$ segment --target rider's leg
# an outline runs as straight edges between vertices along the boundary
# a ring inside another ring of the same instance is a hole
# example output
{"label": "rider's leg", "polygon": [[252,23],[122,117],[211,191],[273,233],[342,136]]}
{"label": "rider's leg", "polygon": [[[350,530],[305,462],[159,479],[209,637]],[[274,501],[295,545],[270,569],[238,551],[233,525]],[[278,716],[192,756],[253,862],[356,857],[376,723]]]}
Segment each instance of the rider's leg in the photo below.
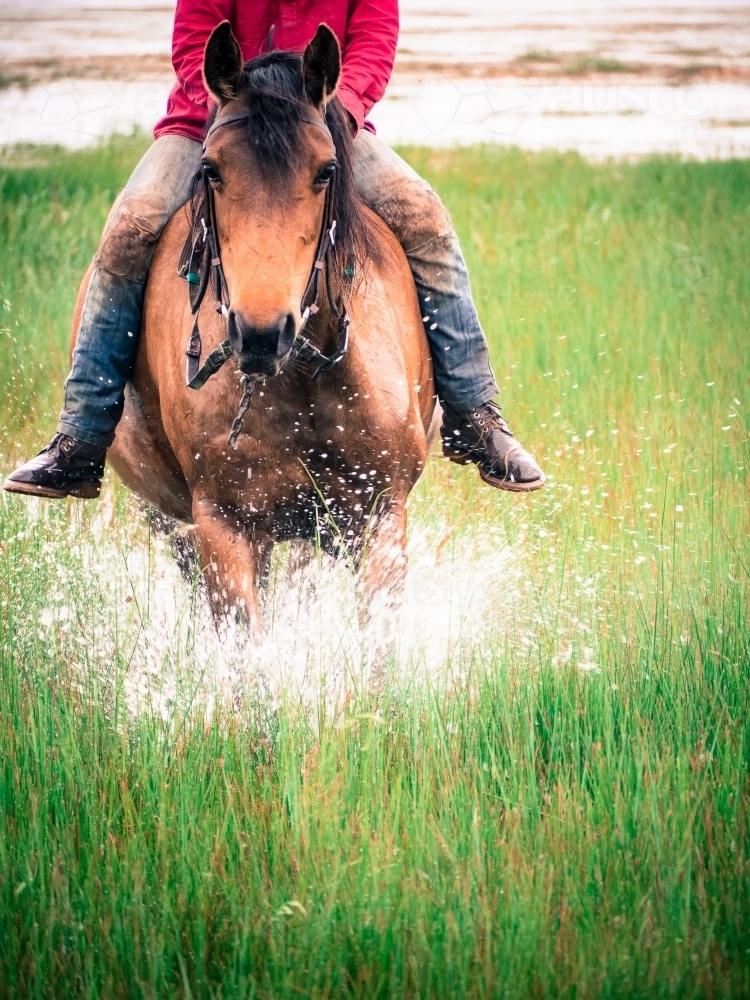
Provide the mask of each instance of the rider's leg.
{"label": "rider's leg", "polygon": [[124,404],[124,389],[130,374],[139,337],[146,280],[158,239],[169,218],[188,198],[191,181],[200,163],[201,143],[175,134],[160,137],[145,154],[111,210],[95,259],[78,330],[71,371],[65,384],[64,401],[56,436],[41,454],[13,473],[5,483],[7,490],[51,496],[78,495],[97,496],[106,448],[111,444]]}
{"label": "rider's leg", "polygon": [[191,182],[200,164],[201,144],[179,135],[165,135],[155,141],[140,161],[128,183],[111,210],[98,251],[81,318],[71,371],[66,382],[63,408],[57,428],[59,432],[94,445],[106,447],[111,443],[123,408],[125,386],[130,373],[138,341],[146,280],[157,242],[168,220],[187,199]]}
{"label": "rider's leg", "polygon": [[371,133],[361,129],[353,144],[355,181],[362,199],[390,226],[404,248],[415,282],[432,356],[436,390],[444,411],[443,436],[445,454],[457,461],[474,461],[486,481],[506,489],[527,490],[543,486],[544,478],[539,467],[513,436],[492,400],[499,390],[490,367],[487,343],[474,304],[464,258],[449,215],[436,193],[407,163]]}
{"label": "rider's leg", "polygon": [[362,129],[354,141],[354,169],[357,188],[364,201],[389,225],[405,250],[416,285],[432,353],[435,383],[440,401],[462,410],[480,405],[493,398],[498,390],[490,365],[487,344],[474,304],[464,258],[449,215],[436,193],[402,158],[368,131]]}

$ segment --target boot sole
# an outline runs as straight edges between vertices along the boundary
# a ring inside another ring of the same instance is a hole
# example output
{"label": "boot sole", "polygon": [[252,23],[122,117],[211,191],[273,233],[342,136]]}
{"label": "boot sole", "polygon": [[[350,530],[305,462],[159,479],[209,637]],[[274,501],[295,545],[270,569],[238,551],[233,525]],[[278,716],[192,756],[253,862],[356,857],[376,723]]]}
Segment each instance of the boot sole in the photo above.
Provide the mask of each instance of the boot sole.
{"label": "boot sole", "polygon": [[521,493],[537,491],[545,486],[546,482],[544,479],[538,479],[527,483],[512,482],[508,480],[501,480],[488,475],[480,469],[478,469],[480,477],[483,481],[496,488],[512,492],[517,492]]}
{"label": "boot sole", "polygon": [[6,479],[3,487],[6,492],[52,499],[62,499],[69,496],[79,499],[96,499],[100,496],[101,484],[85,484],[65,490],[57,490],[50,487],[45,487]]}
{"label": "boot sole", "polygon": [[[501,480],[486,473],[478,466],[479,475],[482,480],[493,487],[511,492],[532,492],[543,488],[547,482],[544,478],[524,483],[515,482],[505,479]],[[456,452],[448,455],[444,452],[444,457],[448,458],[453,463],[464,466],[476,463],[471,458],[469,453]]]}

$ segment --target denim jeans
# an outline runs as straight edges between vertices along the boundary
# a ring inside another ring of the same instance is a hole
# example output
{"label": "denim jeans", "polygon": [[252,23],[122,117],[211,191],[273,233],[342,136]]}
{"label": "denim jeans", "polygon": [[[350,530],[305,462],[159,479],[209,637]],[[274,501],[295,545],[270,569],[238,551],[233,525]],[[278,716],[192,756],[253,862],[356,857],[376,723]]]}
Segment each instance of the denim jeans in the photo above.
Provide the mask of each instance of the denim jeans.
{"label": "denim jeans", "polygon": [[460,411],[471,409],[493,398],[498,390],[489,362],[488,346],[473,301],[468,273],[461,249],[449,215],[436,193],[402,158],[368,131],[362,129],[353,143],[353,164],[357,189],[366,204],[389,225],[405,251],[416,286],[432,356],[435,384],[439,400]]}
{"label": "denim jeans", "polygon": [[192,180],[200,164],[201,144],[186,137],[167,134],[155,141],[142,158],[111,210],[104,231],[85,298],[70,373],[65,383],[63,407],[57,430],[71,437],[106,448],[111,443],[123,409],[125,387],[131,372],[139,337],[146,281],[158,239],[171,216],[187,201]]}
{"label": "denim jeans", "polygon": [[[70,375],[66,381],[58,432],[106,448],[112,441],[123,409],[125,387],[129,378],[139,337],[146,280],[158,239],[168,220],[188,198],[191,182],[200,164],[201,143],[184,137],[166,134],[155,141],[143,157],[111,211],[102,238],[83,307]],[[355,180],[362,199],[388,223],[403,246],[414,278],[432,355],[436,388],[440,400],[459,410],[469,410],[492,398],[498,391],[490,366],[487,345],[473,302],[466,265],[448,213],[433,190],[401,158],[370,133],[362,129],[353,143]]]}

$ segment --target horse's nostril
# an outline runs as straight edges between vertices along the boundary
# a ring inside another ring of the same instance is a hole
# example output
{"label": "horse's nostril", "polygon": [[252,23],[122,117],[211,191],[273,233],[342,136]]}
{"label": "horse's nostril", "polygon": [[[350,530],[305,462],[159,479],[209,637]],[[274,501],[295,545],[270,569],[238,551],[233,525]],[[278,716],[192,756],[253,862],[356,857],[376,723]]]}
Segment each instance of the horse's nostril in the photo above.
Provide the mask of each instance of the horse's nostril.
{"label": "horse's nostril", "polygon": [[296,322],[293,313],[287,313],[283,321],[283,330],[282,328],[279,344],[279,355],[282,356],[292,349],[296,333]]}
{"label": "horse's nostril", "polygon": [[231,310],[228,319],[228,330],[230,342],[240,360],[240,367],[244,370],[254,365],[259,366],[258,370],[269,370],[285,357],[292,348],[296,333],[296,322],[293,314],[289,312],[281,313],[272,323],[263,326],[253,324],[240,310]]}

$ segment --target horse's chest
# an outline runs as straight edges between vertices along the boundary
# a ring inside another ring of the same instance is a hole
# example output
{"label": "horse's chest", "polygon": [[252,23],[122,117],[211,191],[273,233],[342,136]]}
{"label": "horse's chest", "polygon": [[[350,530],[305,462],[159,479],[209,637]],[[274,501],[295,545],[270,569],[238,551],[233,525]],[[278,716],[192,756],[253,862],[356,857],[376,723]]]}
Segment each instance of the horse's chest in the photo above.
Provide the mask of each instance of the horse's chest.
{"label": "horse's chest", "polygon": [[293,406],[266,387],[258,392],[245,422],[238,451],[229,450],[224,437],[213,441],[220,454],[206,457],[205,470],[222,469],[211,491],[215,495],[225,490],[225,501],[240,512],[248,525],[272,534],[276,539],[360,536],[365,530],[378,501],[409,488],[418,475],[416,447],[409,421],[399,420],[397,425],[372,404],[369,396],[354,391],[302,401]]}
{"label": "horse's chest", "polygon": [[379,456],[366,449],[340,447],[331,442],[313,442],[301,429],[275,458],[249,459],[247,463],[247,478],[240,503],[249,521],[271,532],[277,540],[320,537],[323,542],[342,536],[360,535],[364,531],[378,499],[389,493],[393,479],[391,467],[387,463],[387,455]]}

